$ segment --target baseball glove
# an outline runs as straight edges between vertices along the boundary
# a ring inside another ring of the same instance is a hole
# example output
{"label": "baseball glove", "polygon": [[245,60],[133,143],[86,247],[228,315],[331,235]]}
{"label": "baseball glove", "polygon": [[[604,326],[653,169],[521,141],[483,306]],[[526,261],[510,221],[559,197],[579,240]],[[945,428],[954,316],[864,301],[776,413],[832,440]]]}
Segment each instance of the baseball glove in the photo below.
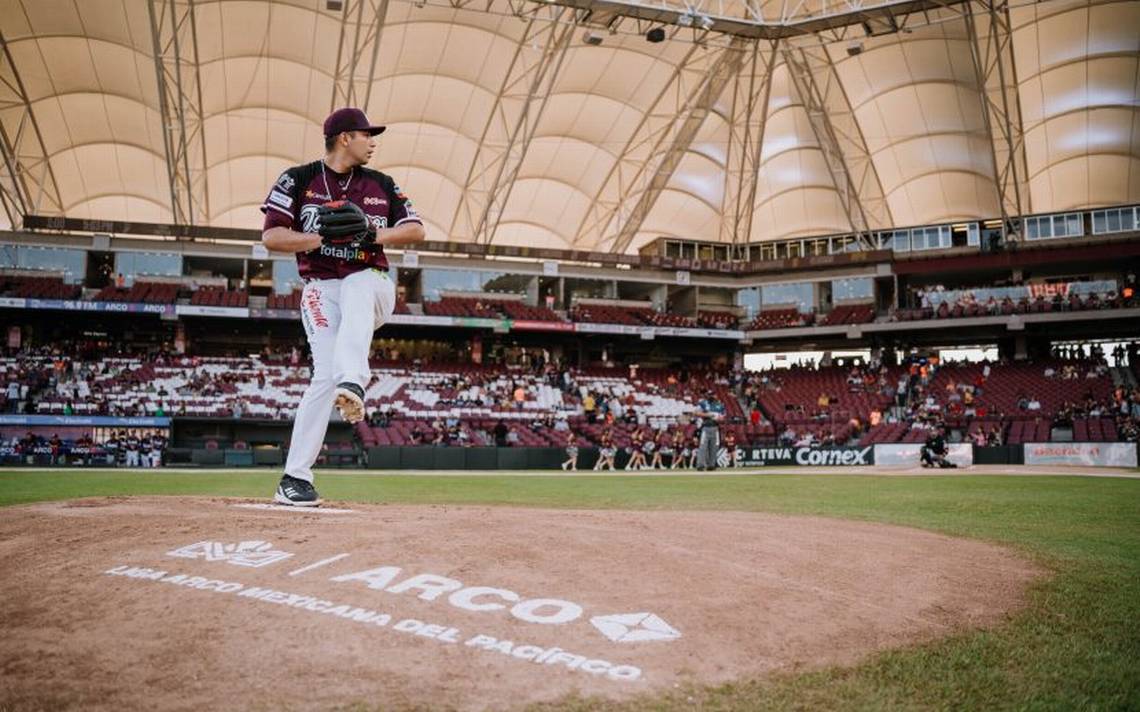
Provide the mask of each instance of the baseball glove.
{"label": "baseball glove", "polygon": [[376,230],[360,207],[349,201],[343,200],[326,203],[320,206],[318,213],[319,234],[322,238],[322,244],[337,246],[348,246],[358,248],[375,245]]}

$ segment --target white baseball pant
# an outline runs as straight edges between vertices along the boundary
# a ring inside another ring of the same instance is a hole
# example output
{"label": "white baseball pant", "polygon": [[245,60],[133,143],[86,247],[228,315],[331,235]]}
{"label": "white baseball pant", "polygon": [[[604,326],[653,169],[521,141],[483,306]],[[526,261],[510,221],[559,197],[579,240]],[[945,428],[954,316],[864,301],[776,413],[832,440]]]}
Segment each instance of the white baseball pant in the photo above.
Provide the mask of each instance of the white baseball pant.
{"label": "white baseball pant", "polygon": [[129,467],[138,467],[140,464],[140,453],[136,450],[128,450],[126,453],[125,465]]}
{"label": "white baseball pant", "polygon": [[368,268],[341,279],[315,280],[306,284],[301,296],[301,316],[312,353],[312,377],[296,413],[284,474],[307,481],[313,482],[312,468],[320,452],[327,430],[337,383],[352,382],[367,390],[371,376],[368,359],[373,333],[389,319],[395,307],[396,288],[389,274]]}

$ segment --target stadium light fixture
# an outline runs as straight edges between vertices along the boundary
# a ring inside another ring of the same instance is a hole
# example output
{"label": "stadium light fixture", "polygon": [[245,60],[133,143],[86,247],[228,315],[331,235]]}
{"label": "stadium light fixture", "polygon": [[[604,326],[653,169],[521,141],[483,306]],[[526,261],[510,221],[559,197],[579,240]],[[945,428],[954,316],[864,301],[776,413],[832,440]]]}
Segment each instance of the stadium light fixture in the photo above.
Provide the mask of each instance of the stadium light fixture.
{"label": "stadium light fixture", "polygon": [[693,14],[687,12],[681,15],[676,19],[676,24],[683,27],[690,27],[693,25],[695,18]]}
{"label": "stadium light fixture", "polygon": [[582,38],[584,43],[588,45],[595,46],[602,44],[603,40],[603,36],[595,33],[587,29],[584,33]]}
{"label": "stadium light fixture", "polygon": [[711,17],[702,14],[699,18],[699,24],[702,29],[706,31],[711,31],[714,25],[714,22]]}

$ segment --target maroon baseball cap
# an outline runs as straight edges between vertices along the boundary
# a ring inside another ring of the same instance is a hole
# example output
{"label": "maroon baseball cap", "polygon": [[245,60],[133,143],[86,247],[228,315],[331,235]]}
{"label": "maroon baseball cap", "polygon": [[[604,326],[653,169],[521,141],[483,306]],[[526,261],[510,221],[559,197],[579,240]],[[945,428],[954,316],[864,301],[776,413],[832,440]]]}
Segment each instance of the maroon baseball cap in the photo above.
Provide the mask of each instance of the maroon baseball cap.
{"label": "maroon baseball cap", "polygon": [[367,131],[374,136],[384,132],[387,127],[371,125],[363,111],[357,108],[346,107],[335,110],[327,117],[323,126],[324,134],[327,138],[344,132],[353,131]]}

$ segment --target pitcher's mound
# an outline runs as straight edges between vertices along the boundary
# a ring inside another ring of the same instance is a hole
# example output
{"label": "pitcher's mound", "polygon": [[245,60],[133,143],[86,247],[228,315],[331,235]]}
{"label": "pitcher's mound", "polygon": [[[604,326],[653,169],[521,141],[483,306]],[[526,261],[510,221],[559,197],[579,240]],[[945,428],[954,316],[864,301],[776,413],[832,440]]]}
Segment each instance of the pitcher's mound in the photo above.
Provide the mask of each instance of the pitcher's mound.
{"label": "pitcher's mound", "polygon": [[134,498],[73,501],[6,509],[0,525],[0,672],[0,708],[167,709],[324,709],[335,706],[502,709],[574,694],[619,698],[661,690],[682,682],[715,683],[796,667],[848,663],[868,653],[1002,620],[1038,570],[1002,548],[899,527],[815,518],[728,512],[637,512],[348,505],[333,513],[241,507],[236,499]]}

